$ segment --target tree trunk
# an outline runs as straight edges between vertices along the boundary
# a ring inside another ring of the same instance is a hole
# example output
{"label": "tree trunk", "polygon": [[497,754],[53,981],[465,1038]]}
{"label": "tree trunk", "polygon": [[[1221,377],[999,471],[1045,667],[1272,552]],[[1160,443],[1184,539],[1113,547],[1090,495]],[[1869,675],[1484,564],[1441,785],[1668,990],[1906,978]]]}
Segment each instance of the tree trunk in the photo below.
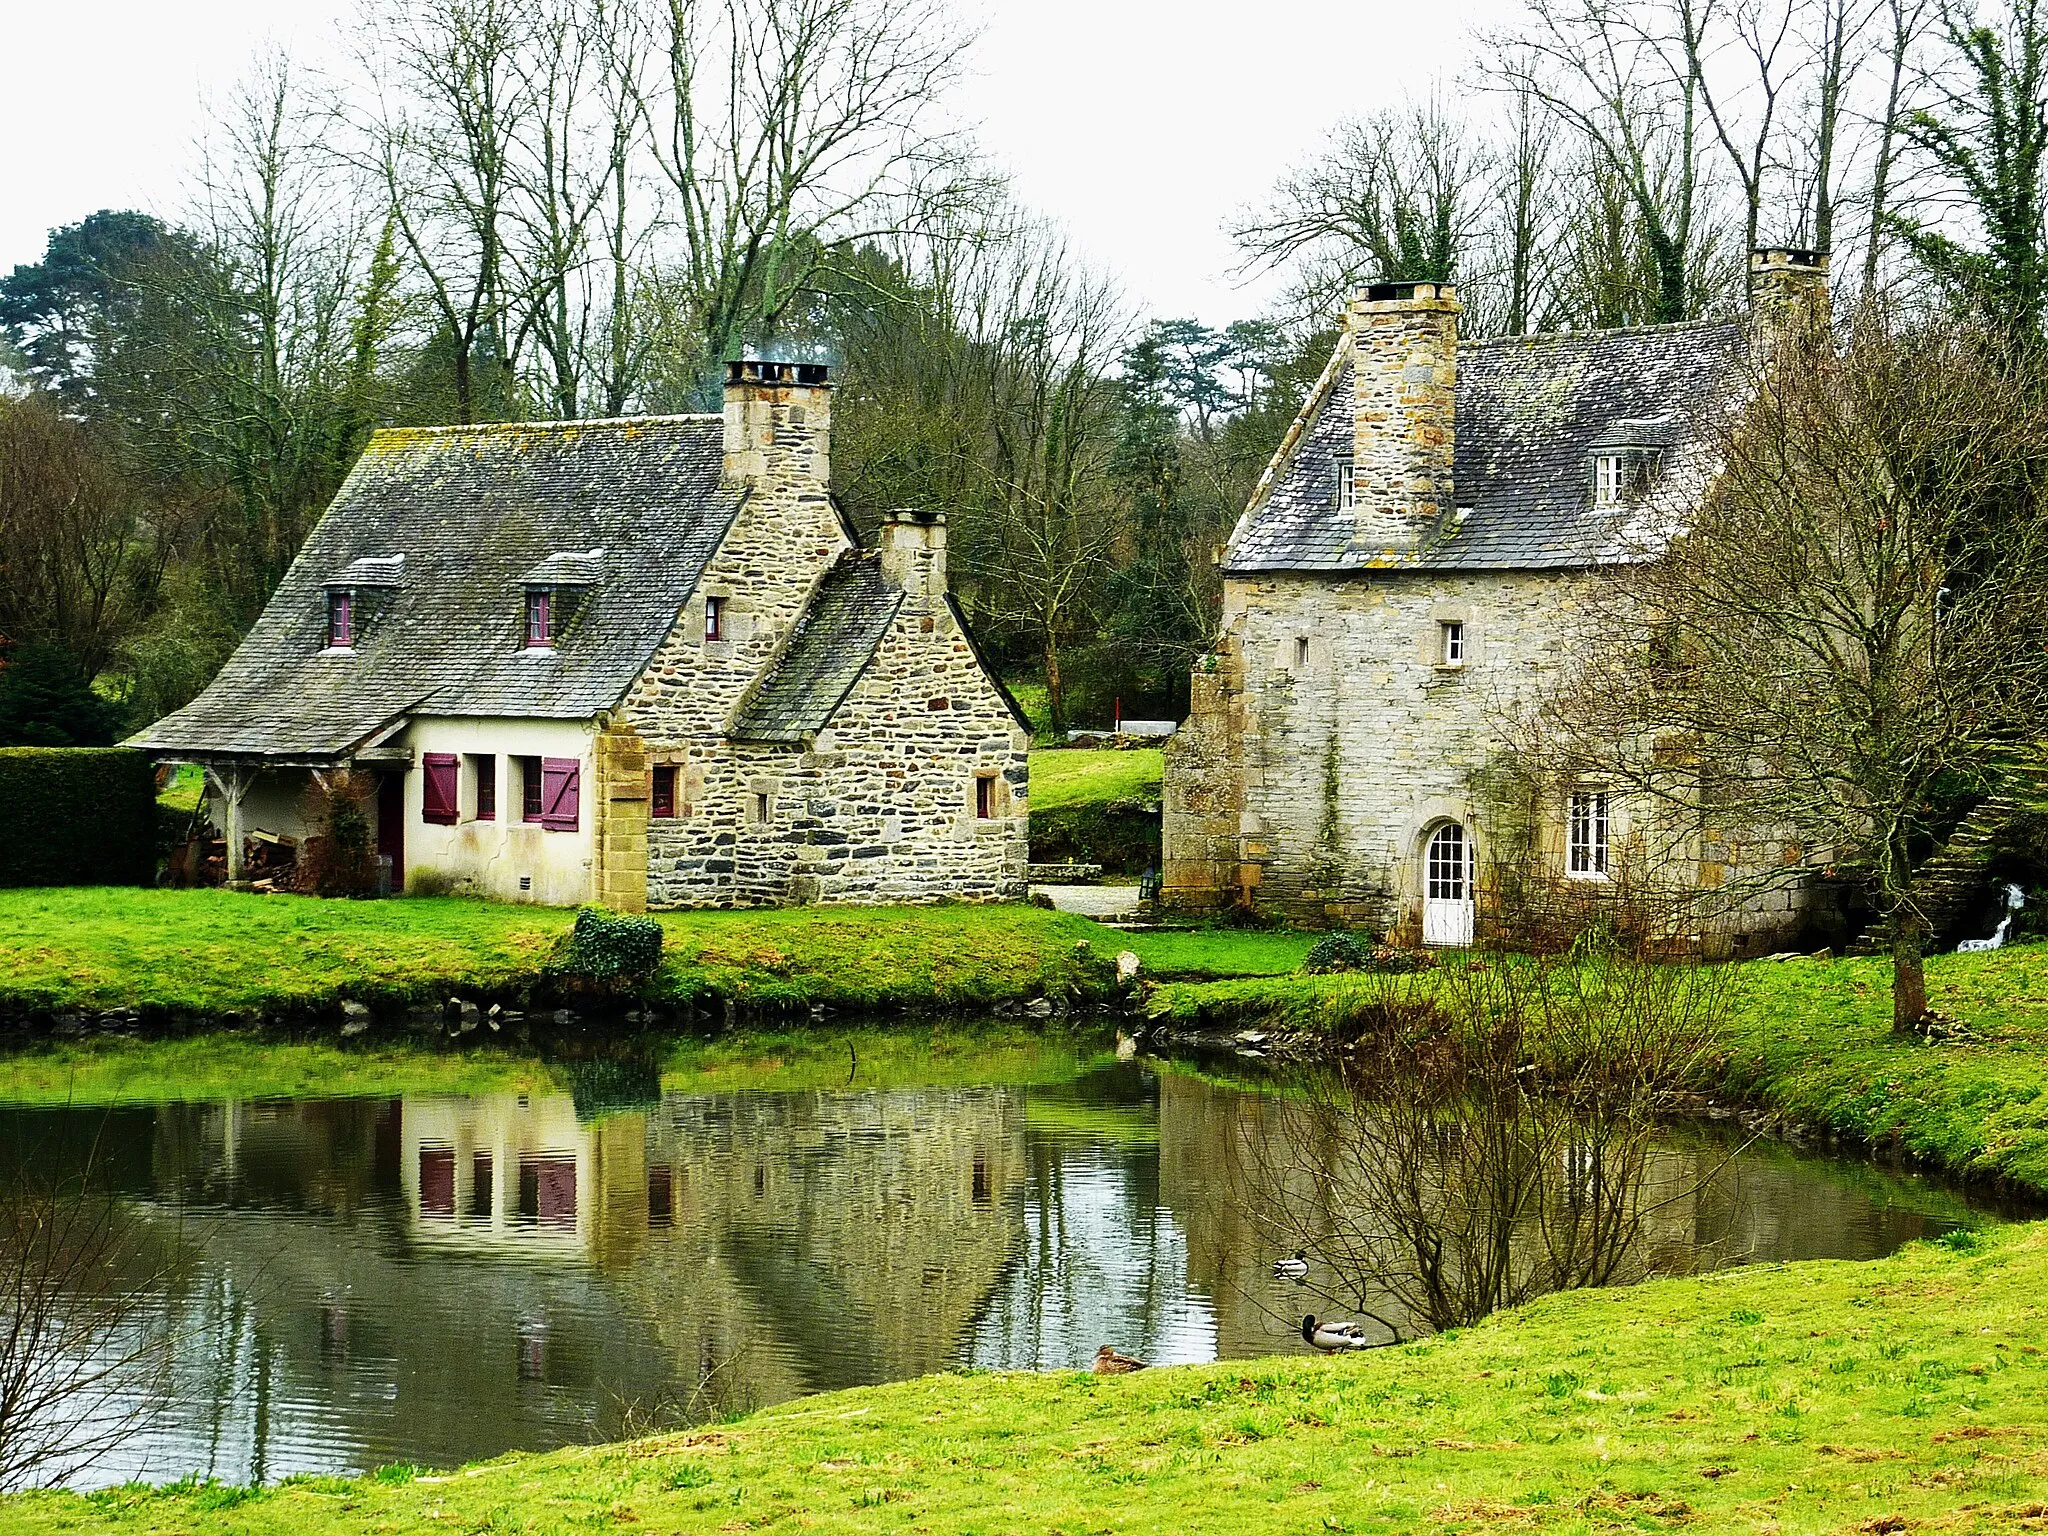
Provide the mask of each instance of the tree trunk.
{"label": "tree trunk", "polygon": [[1924,923],[1918,915],[1902,908],[1894,914],[1892,925],[1894,1032],[1898,1034],[1914,1034],[1928,1011],[1924,961],[1926,935]]}
{"label": "tree trunk", "polygon": [[1044,667],[1050,728],[1055,735],[1063,734],[1067,727],[1064,687],[1061,671],[1057,643],[1049,632],[1045,635],[1043,647]]}

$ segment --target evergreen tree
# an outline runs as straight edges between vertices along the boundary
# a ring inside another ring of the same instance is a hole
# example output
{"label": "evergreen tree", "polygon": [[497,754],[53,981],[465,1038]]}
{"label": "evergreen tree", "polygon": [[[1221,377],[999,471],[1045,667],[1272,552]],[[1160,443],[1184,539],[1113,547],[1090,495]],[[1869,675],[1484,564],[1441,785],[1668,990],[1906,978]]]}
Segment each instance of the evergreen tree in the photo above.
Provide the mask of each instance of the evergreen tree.
{"label": "evergreen tree", "polygon": [[65,650],[50,644],[34,643],[17,646],[0,671],[0,746],[83,747],[111,745],[114,739],[115,707],[92,691],[81,667]]}

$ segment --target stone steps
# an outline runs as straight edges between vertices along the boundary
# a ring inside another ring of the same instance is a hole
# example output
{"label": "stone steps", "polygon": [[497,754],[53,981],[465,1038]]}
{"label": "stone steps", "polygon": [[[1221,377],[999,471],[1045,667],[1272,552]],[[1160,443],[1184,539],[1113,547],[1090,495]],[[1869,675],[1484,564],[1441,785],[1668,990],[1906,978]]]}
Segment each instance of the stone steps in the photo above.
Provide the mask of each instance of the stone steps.
{"label": "stone steps", "polygon": [[[1915,883],[1914,897],[1933,934],[1940,935],[1981,891],[1985,867],[2000,849],[2001,842],[2014,821],[2039,809],[2045,771],[2031,766],[2016,773],[2013,790],[1988,797],[1963,820],[1941,851],[1924,865]],[[1849,955],[1870,955],[1884,952],[1889,946],[1889,926],[1883,918],[1877,918],[1846,948]]]}

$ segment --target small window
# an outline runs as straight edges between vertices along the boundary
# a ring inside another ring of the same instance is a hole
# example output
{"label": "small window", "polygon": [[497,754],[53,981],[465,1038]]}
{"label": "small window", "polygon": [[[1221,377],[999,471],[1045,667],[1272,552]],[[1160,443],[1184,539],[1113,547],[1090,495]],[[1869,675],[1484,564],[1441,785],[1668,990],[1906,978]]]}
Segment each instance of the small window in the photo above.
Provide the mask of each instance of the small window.
{"label": "small window", "polygon": [[1357,484],[1354,459],[1345,458],[1336,460],[1336,491],[1337,503],[1340,508],[1351,509],[1357,506]]}
{"label": "small window", "polygon": [[475,820],[492,821],[496,820],[497,797],[496,755],[478,755],[471,758],[475,790]]}
{"label": "small window", "polygon": [[1439,664],[1449,667],[1460,667],[1464,665],[1466,657],[1463,625],[1461,621],[1448,621],[1440,624],[1440,645]]}
{"label": "small window", "polygon": [[651,795],[651,815],[656,818],[674,818],[676,814],[676,784],[677,770],[674,764],[656,764],[652,770]]}
{"label": "small window", "polygon": [[516,760],[519,765],[521,781],[521,819],[530,823],[543,820],[544,792],[542,759],[538,757],[521,757]]}
{"label": "small window", "polygon": [[525,643],[527,648],[550,648],[554,642],[554,620],[552,594],[548,589],[530,589],[526,595]]}
{"label": "small window", "polygon": [[1626,477],[1624,456],[1604,453],[1595,457],[1595,505],[1609,506],[1618,504],[1623,498]]}
{"label": "small window", "polygon": [[1568,818],[1568,874],[1575,879],[1605,879],[1609,869],[1609,796],[1604,792],[1575,792],[1570,796]]}
{"label": "small window", "polygon": [[976,819],[986,820],[995,818],[996,797],[995,793],[996,783],[994,777],[985,775],[976,777]]}
{"label": "small window", "polygon": [[708,642],[725,640],[725,614],[726,598],[715,596],[707,596],[704,601],[704,638]]}
{"label": "small window", "polygon": [[1309,665],[1310,657],[1310,640],[1306,637],[1298,637],[1295,642],[1295,664],[1297,668],[1305,668]]}
{"label": "small window", "polygon": [[754,796],[754,819],[757,824],[767,824],[772,820],[773,804],[772,796],[765,792],[757,792]]}
{"label": "small window", "polygon": [[327,593],[327,644],[330,649],[346,649],[352,647],[355,634],[353,610],[353,592],[349,590],[337,590]]}

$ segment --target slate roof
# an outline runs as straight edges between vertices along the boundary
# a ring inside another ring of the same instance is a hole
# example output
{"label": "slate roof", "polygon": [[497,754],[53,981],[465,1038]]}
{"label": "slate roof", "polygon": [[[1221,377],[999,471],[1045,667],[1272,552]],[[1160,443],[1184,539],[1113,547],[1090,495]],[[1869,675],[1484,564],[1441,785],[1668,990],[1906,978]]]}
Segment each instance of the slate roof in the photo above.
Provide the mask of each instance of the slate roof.
{"label": "slate roof", "polygon": [[[614,706],[668,632],[738,510],[742,494],[721,483],[723,431],[717,415],[382,431],[376,433],[252,631],[203,695],[131,739],[154,753],[331,761],[378,737],[411,712],[582,719]],[[530,572],[551,570],[596,581],[564,595],[562,630],[552,651],[523,648],[523,590]],[[343,573],[382,570],[385,583],[357,593],[354,651],[325,651],[325,586]]]}
{"label": "slate roof", "polygon": [[739,740],[796,744],[805,742],[823,729],[867,666],[903,603],[903,594],[883,581],[877,551],[850,551],[830,570],[779,659],[738,714],[732,733]]}
{"label": "slate roof", "polygon": [[1313,412],[1288,458],[1273,468],[1268,494],[1249,508],[1234,532],[1223,565],[1230,572],[1566,568],[1623,558],[1613,510],[1593,507],[1589,450],[1625,419],[1667,418],[1657,428],[1664,457],[1666,479],[1683,473],[1699,449],[1697,422],[1737,377],[1747,331],[1740,324],[1692,323],[1622,330],[1563,333],[1460,344],[1455,399],[1454,518],[1419,548],[1392,551],[1355,541],[1353,513],[1336,506],[1336,458],[1352,455],[1354,382],[1346,341],[1304,413]]}

